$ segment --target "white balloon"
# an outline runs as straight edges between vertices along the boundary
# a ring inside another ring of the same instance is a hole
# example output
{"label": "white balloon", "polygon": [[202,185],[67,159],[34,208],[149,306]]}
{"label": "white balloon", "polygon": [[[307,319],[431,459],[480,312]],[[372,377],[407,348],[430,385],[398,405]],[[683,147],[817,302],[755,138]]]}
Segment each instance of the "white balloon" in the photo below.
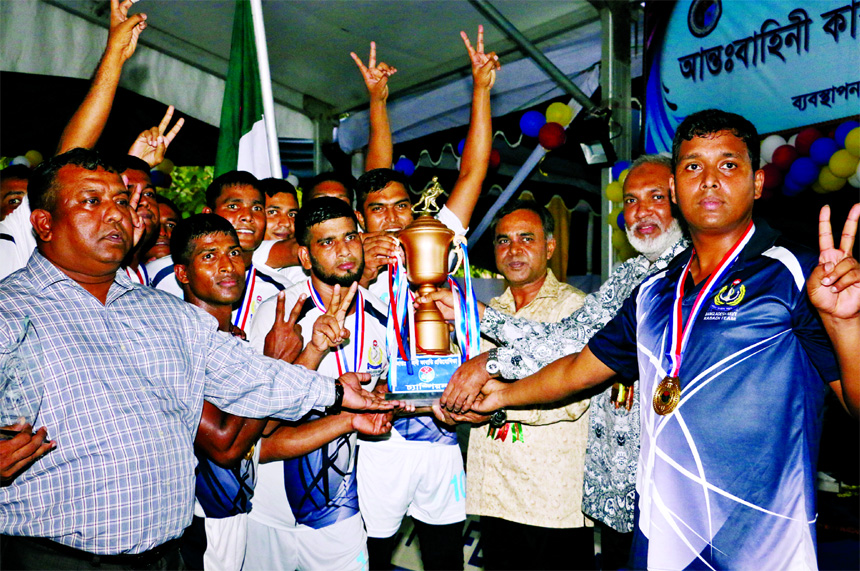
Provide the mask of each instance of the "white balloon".
{"label": "white balloon", "polygon": [[792,146],[796,146],[796,140],[798,136],[798,134],[796,133],[790,137],[787,143],[788,144]]}
{"label": "white balloon", "polygon": [[859,175],[855,173],[855,174],[848,178],[847,180],[850,185],[855,188],[860,188],[860,175]]}
{"label": "white balloon", "polygon": [[286,178],[287,182],[291,183],[296,189],[299,185],[299,180],[297,176],[291,173]]}
{"label": "white balloon", "polygon": [[781,146],[787,144],[786,140],[780,136],[775,134],[767,137],[761,143],[761,159],[766,163],[770,163],[772,160],[773,154],[776,149]]}
{"label": "white balloon", "polygon": [[29,168],[31,167],[30,161],[23,155],[13,158],[9,165],[23,165]]}

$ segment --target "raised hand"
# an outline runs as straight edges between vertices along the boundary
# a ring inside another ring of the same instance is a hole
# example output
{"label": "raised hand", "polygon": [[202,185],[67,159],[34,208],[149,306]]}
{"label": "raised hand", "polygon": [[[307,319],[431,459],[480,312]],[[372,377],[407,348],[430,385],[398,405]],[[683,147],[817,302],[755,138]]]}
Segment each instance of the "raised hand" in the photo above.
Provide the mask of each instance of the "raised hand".
{"label": "raised hand", "polygon": [[170,105],[159,125],[143,131],[137,137],[128,152],[129,155],[137,156],[148,163],[150,167],[155,167],[163,161],[167,149],[184,124],[184,118],[180,118],[169,132],[166,132],[174,113],[174,107]]}
{"label": "raised hand", "polygon": [[345,293],[340,285],[335,285],[325,313],[316,319],[314,325],[311,343],[317,351],[324,352],[341,344],[349,337],[350,333],[344,326],[346,316],[357,290],[357,284],[355,281]]}
{"label": "raised hand", "polygon": [[399,249],[399,244],[397,239],[389,232],[367,232],[360,234],[364,253],[365,266],[361,281],[365,288],[376,278],[380,270],[390,263],[395,257]]}
{"label": "raised hand", "polygon": [[[132,243],[133,247],[137,245],[141,239],[145,231],[145,224],[138,214],[137,209],[140,204],[140,201],[142,193],[142,187],[138,186],[132,193],[129,199],[129,212],[133,227],[133,239]],[[124,186],[128,187],[128,179],[125,175],[121,175]]]}
{"label": "raised hand", "polygon": [[140,34],[147,27],[146,14],[142,13],[129,16],[128,11],[134,3],[132,0],[111,0],[111,10],[110,25],[106,55],[113,54],[123,62],[127,61],[133,54],[136,48]]}
{"label": "raised hand", "polygon": [[371,99],[375,99],[383,101],[387,100],[389,94],[388,83],[388,78],[398,71],[393,67],[382,62],[376,63],[376,44],[372,41],[370,45],[370,52],[367,66],[365,66],[360,58],[355,52],[351,52],[350,55],[360,70]]}
{"label": "raised hand", "polygon": [[291,363],[295,361],[303,346],[302,329],[297,323],[304,302],[308,297],[304,294],[300,295],[290,314],[289,319],[285,321],[285,292],[279,292],[276,303],[276,314],[274,323],[270,331],[266,336],[264,344],[264,355]]}
{"label": "raised hand", "polygon": [[852,250],[860,218],[860,203],[853,206],[849,213],[842,232],[839,249],[834,247],[829,206],[822,207],[819,218],[819,245],[820,249],[819,264],[812,273],[807,281],[807,290],[810,300],[819,312],[840,319],[848,319],[860,315],[860,264],[852,256]]}
{"label": "raised hand", "polygon": [[498,56],[493,51],[488,54],[484,53],[484,40],[483,36],[484,30],[481,24],[478,28],[477,44],[476,48],[473,48],[467,34],[463,31],[459,32],[462,38],[470,57],[473,79],[476,86],[490,88],[494,85],[496,78],[496,71],[501,68]]}

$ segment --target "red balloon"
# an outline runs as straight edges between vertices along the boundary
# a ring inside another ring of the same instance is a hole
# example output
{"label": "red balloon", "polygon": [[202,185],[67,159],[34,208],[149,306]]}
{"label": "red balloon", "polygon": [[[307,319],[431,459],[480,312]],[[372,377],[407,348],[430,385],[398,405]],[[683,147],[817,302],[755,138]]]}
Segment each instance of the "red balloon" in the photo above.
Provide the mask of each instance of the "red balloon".
{"label": "red balloon", "polygon": [[798,134],[795,144],[797,150],[799,154],[804,156],[808,155],[812,143],[823,136],[819,130],[813,127],[809,127],[801,131]]}
{"label": "red balloon", "polygon": [[788,171],[792,164],[799,156],[799,154],[796,148],[790,145],[783,145],[774,150],[771,164],[775,166],[782,171]]}
{"label": "red balloon", "polygon": [[782,173],[777,165],[773,163],[765,164],[762,168],[765,174],[764,189],[770,190],[779,187],[782,183],[783,177]]}
{"label": "red balloon", "polygon": [[564,127],[557,123],[551,122],[546,124],[539,130],[538,138],[540,145],[549,150],[555,149],[563,145],[566,140],[566,133]]}
{"label": "red balloon", "polygon": [[500,152],[496,149],[492,149],[489,159],[489,168],[495,169],[499,167],[501,160]]}

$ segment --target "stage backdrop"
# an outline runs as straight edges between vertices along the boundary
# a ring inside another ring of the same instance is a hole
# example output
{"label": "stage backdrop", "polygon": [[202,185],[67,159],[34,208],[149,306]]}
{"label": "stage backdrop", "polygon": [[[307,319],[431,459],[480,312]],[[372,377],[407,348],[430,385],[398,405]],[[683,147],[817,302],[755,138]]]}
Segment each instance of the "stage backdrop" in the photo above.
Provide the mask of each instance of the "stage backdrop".
{"label": "stage backdrop", "polygon": [[645,144],[646,152],[670,151],[673,133],[684,117],[695,111],[713,107],[741,114],[752,121],[761,134],[781,131],[856,115],[860,109],[860,0],[775,0],[754,2],[742,0],[678,0],[671,9],[657,2],[654,16],[645,26],[648,45]]}

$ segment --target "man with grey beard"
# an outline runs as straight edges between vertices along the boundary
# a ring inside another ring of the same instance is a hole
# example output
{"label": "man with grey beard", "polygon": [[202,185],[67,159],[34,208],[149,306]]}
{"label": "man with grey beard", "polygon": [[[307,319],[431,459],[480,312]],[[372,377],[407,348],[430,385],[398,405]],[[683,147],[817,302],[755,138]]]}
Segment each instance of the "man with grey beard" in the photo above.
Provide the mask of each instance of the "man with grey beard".
{"label": "man with grey beard", "polygon": [[[476,420],[471,416],[456,414],[469,409],[487,379],[497,376],[507,379],[522,379],[561,357],[579,352],[594,334],[612,319],[627,298],[645,277],[666,268],[670,261],[689,245],[672,210],[669,192],[669,180],[672,173],[670,159],[659,155],[643,155],[633,163],[624,182],[623,204],[626,233],[632,246],[642,254],[618,266],[599,290],[586,297],[583,307],[558,323],[539,323],[513,317],[488,307],[482,309],[481,334],[500,345],[462,365],[454,375],[441,399],[441,404],[454,419],[465,421]],[[617,383],[591,399],[591,421],[585,468],[582,511],[597,522],[601,535],[603,569],[617,568],[626,564],[632,538],[636,473],[639,451],[639,426],[638,381],[630,387]],[[427,296],[445,306],[450,302],[443,293]]]}

